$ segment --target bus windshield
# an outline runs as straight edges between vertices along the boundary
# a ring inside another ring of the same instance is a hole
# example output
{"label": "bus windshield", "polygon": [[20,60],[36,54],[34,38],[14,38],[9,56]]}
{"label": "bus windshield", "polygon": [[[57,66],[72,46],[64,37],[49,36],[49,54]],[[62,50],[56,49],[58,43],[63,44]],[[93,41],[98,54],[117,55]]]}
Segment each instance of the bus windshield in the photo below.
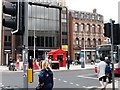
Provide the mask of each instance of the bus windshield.
{"label": "bus windshield", "polygon": [[[96,60],[99,59],[101,58],[99,57],[103,57],[103,58],[107,57],[111,58],[111,45],[98,45],[96,48]],[[117,58],[119,58],[118,51],[119,53],[118,48],[118,46],[113,46],[113,55],[114,63],[118,63],[119,59]]]}

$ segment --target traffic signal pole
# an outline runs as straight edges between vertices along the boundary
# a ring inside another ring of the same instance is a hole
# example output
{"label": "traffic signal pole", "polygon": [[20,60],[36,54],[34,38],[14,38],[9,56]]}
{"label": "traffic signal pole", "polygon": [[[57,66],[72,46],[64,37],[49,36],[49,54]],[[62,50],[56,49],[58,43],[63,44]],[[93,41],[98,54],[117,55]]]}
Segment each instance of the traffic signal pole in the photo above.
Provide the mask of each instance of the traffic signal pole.
{"label": "traffic signal pole", "polygon": [[114,74],[114,64],[113,51],[113,44],[114,40],[113,35],[113,27],[115,20],[114,22],[111,18],[110,20],[111,26],[111,38],[112,42],[111,43],[111,55],[112,67],[112,90],[115,90],[115,82],[114,77],[115,79]]}
{"label": "traffic signal pole", "polygon": [[25,16],[24,21],[24,27],[25,31],[23,37],[24,38],[23,41],[24,39],[23,44],[24,47],[23,52],[23,57],[24,71],[24,75],[23,76],[24,80],[23,84],[25,85],[23,85],[26,90],[28,87],[28,72],[27,74],[28,66],[28,0],[23,0],[24,4],[24,18]]}

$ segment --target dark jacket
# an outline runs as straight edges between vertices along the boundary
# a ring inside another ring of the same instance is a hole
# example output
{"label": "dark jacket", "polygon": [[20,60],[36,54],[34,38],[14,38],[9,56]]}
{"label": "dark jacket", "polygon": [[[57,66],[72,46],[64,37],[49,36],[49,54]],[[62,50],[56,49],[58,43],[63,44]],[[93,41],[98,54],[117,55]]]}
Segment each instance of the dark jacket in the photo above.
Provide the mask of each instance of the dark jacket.
{"label": "dark jacket", "polygon": [[46,70],[47,69],[43,69],[40,71],[39,78],[39,82],[40,84],[44,83],[43,88],[43,90],[52,90],[53,86],[53,82],[54,84],[53,79],[53,73],[50,69]]}

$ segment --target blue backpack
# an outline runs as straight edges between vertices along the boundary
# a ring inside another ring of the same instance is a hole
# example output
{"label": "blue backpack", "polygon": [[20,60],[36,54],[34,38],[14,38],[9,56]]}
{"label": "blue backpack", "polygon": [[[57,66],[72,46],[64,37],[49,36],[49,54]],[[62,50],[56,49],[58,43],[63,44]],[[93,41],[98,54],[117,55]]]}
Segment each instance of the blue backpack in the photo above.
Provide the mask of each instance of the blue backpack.
{"label": "blue backpack", "polygon": [[111,73],[112,70],[111,69],[110,65],[107,64],[105,70],[105,74],[107,74]]}

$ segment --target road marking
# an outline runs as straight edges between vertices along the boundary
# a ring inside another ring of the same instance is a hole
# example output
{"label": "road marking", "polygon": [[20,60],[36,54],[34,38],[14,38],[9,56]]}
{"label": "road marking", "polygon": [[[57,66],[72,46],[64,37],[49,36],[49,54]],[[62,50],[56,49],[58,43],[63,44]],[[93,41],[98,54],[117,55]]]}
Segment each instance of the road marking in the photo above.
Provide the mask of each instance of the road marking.
{"label": "road marking", "polygon": [[0,82],[0,87],[4,87],[5,86],[1,83]]}
{"label": "road marking", "polygon": [[92,90],[93,88],[97,89],[99,87],[97,86],[90,86],[86,87],[88,86],[82,86],[87,89],[91,89]]}
{"label": "road marking", "polygon": [[56,79],[55,76],[54,79]]}
{"label": "road marking", "polygon": [[57,79],[60,81],[61,81],[61,79]]}
{"label": "road marking", "polygon": [[67,83],[65,82],[68,82],[64,80],[63,82]]}
{"label": "road marking", "polygon": [[79,86],[79,84],[76,84],[76,86]]}
{"label": "road marking", "polygon": [[86,78],[93,79],[97,80],[95,79],[99,79],[94,77],[89,77],[78,75],[77,77]]}
{"label": "road marking", "polygon": [[70,84],[73,84],[71,81]]}

